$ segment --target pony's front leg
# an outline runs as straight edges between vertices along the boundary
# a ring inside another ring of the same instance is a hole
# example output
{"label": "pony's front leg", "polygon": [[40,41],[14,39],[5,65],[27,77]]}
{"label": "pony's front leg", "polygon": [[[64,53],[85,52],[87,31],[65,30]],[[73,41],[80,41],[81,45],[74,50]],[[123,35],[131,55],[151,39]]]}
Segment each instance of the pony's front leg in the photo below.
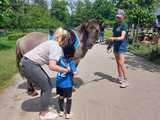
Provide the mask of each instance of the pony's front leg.
{"label": "pony's front leg", "polygon": [[75,61],[77,68],[80,63],[80,59],[76,59]]}

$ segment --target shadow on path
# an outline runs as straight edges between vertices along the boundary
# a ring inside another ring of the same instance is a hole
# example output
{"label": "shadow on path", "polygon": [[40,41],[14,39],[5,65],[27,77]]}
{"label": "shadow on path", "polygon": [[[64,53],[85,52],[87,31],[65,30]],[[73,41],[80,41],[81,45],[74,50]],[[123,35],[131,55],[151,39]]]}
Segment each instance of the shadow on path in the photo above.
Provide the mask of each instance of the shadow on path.
{"label": "shadow on path", "polygon": [[[75,77],[73,81],[74,82],[74,86],[77,88],[81,88],[79,87],[84,84],[83,80],[79,77]],[[27,91],[27,82],[26,81],[24,82],[19,85],[18,84],[18,89],[26,89]],[[56,88],[56,79],[54,78],[52,78],[52,88]],[[39,90],[38,86],[37,89]],[[35,84],[35,86],[36,86],[36,85]]]}
{"label": "shadow on path", "polygon": [[97,77],[101,77],[84,83],[84,85],[86,85],[90,83],[97,82],[104,80],[109,80],[107,81],[113,82],[117,84],[119,84],[114,77],[111,76],[107,74],[100,72],[95,72],[94,75],[99,76]]}
{"label": "shadow on path", "polygon": [[[29,112],[38,112],[42,111],[42,109],[40,105],[41,104],[40,101],[40,97],[36,97],[36,98],[29,99],[23,102],[21,106],[22,110]],[[84,85],[84,83],[82,79],[78,77],[74,79],[74,84],[75,88],[78,88],[76,89],[80,88],[80,86]],[[58,99],[53,97],[56,96],[56,93],[52,93],[51,106],[56,110],[58,110],[57,100]],[[25,82],[21,84],[17,87],[20,89],[27,89],[27,82]],[[52,82],[53,86],[54,89],[56,86],[55,78]]]}
{"label": "shadow on path", "polygon": [[[151,72],[160,72],[160,65],[157,65],[151,62],[146,60],[142,57],[137,56],[130,53],[127,53],[126,58],[125,64],[128,65],[126,66],[132,70],[141,69]],[[115,60],[115,58],[113,57],[110,58],[113,60]]]}
{"label": "shadow on path", "polygon": [[126,63],[130,68],[134,70],[136,68],[140,68],[150,72],[160,72],[160,66],[158,65],[156,65],[150,62],[145,60],[144,58],[140,57],[130,54],[128,55],[127,55],[126,59]]}
{"label": "shadow on path", "polygon": [[[38,112],[42,111],[42,109],[40,105],[40,97],[35,97],[37,98],[29,99],[23,102],[21,106],[22,110],[26,111],[27,112]],[[57,94],[53,93],[53,97],[52,96],[51,102],[51,106],[52,104],[53,108],[57,110],[57,106],[58,108],[57,103],[57,99],[55,98],[52,98],[56,95]]]}
{"label": "shadow on path", "polygon": [[77,78],[74,78],[73,83],[74,81],[74,87],[78,89],[79,88],[81,88],[79,87],[85,84],[83,80],[79,77],[75,77]]}

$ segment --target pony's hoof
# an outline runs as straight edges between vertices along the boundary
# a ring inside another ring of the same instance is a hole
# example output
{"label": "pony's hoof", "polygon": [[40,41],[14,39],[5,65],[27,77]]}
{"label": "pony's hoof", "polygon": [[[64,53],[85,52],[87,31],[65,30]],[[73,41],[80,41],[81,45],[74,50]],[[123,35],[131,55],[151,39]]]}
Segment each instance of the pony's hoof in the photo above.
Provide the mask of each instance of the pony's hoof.
{"label": "pony's hoof", "polygon": [[77,89],[76,88],[72,88],[72,92],[76,92]]}
{"label": "pony's hoof", "polygon": [[38,95],[38,92],[34,91],[27,91],[27,93],[28,95],[33,97]]}

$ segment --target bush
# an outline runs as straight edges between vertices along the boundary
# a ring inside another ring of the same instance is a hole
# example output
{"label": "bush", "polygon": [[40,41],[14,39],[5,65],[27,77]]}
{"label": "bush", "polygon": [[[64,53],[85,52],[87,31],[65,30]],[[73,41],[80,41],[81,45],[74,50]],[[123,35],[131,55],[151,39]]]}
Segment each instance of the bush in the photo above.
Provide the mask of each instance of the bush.
{"label": "bush", "polygon": [[10,40],[14,40],[14,41],[24,36],[26,33],[19,32],[21,33],[10,33],[8,36],[8,38],[9,42]]}
{"label": "bush", "polygon": [[133,44],[129,44],[129,47],[128,45],[129,52],[131,52],[135,54],[136,55],[141,56],[147,59],[148,60],[153,62],[157,64],[160,64],[160,54],[159,50],[160,50],[159,48],[158,50],[156,45],[153,45],[149,44],[151,45],[147,45],[140,43],[135,43]]}
{"label": "bush", "polygon": [[160,46],[156,46],[156,48],[153,48],[150,54],[150,60],[153,61],[156,59],[159,59],[159,64],[160,62]]}

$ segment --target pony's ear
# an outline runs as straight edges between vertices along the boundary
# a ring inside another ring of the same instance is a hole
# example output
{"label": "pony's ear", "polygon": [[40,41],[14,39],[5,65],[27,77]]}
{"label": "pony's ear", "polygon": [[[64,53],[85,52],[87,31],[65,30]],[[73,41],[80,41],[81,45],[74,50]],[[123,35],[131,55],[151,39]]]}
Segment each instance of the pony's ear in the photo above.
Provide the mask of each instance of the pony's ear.
{"label": "pony's ear", "polygon": [[86,28],[87,24],[86,26],[87,23],[83,23],[80,28],[81,33],[82,32],[86,32]]}

